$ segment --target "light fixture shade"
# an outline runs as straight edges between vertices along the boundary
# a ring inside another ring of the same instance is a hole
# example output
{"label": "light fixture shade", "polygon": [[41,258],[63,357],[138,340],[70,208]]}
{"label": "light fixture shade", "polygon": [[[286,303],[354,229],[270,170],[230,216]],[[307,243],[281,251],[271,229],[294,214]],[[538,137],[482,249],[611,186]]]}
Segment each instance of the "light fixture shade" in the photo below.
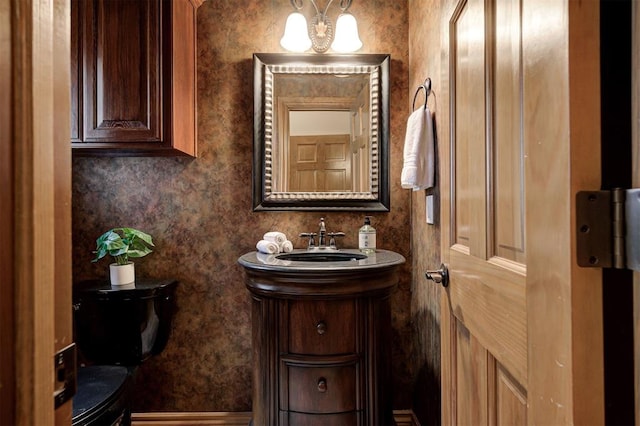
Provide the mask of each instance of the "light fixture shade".
{"label": "light fixture shade", "polygon": [[304,52],[311,47],[312,43],[308,35],[307,22],[304,16],[298,12],[294,12],[289,15],[286,22],[284,34],[280,41],[281,46],[285,49],[294,52]]}
{"label": "light fixture shade", "polygon": [[338,18],[336,24],[335,37],[331,47],[335,52],[342,53],[347,53],[354,52],[360,49],[363,45],[359,37],[357,23],[355,17],[349,13],[343,13]]}

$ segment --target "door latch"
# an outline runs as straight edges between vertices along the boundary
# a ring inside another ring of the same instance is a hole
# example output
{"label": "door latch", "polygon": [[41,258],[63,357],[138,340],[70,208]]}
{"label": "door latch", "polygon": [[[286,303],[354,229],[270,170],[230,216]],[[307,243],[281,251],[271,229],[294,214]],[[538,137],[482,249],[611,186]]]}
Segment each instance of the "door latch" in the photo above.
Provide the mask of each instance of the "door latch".
{"label": "door latch", "polygon": [[579,191],[576,196],[576,214],[577,262],[579,266],[640,270],[640,189],[614,189],[610,191]]}
{"label": "door latch", "polygon": [[74,396],[76,392],[77,383],[76,374],[76,345],[72,343],[55,354],[54,359],[54,366],[55,382],[54,395],[55,408],[57,408],[66,402]]}

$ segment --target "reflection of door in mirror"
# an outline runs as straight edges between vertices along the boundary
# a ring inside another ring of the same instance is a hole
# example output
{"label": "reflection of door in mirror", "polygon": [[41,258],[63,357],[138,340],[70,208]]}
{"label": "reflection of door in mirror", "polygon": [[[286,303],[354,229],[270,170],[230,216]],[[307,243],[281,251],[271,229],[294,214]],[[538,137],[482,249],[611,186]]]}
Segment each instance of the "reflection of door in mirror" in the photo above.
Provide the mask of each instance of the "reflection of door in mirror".
{"label": "reflection of door in mirror", "polygon": [[349,148],[350,134],[326,135],[290,136],[289,191],[304,192],[339,192],[352,191],[351,172],[351,157]]}
{"label": "reflection of door in mirror", "polygon": [[353,138],[350,120],[350,114],[348,110],[297,111],[291,110],[289,114],[289,126],[287,134],[289,157],[287,163],[287,177],[288,191],[302,192],[349,192],[353,191],[351,175],[352,166],[352,157],[350,149],[350,142]]}

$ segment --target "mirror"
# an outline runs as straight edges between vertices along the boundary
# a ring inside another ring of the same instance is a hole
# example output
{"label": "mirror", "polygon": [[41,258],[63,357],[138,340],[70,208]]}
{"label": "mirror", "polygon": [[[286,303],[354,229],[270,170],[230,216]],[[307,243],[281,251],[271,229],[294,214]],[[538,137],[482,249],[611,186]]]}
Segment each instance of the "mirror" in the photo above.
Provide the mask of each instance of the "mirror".
{"label": "mirror", "polygon": [[254,134],[253,201],[254,211],[275,210],[334,210],[389,211],[389,74],[390,56],[385,54],[334,55],[306,55],[258,53],[253,56],[254,72]]}

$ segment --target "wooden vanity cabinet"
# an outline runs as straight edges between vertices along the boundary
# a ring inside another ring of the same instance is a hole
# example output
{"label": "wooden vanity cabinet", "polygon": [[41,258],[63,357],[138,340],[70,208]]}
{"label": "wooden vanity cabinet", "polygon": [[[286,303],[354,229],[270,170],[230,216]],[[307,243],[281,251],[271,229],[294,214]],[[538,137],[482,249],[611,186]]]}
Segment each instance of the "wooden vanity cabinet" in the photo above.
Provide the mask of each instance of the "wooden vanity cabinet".
{"label": "wooden vanity cabinet", "polygon": [[308,274],[283,273],[247,270],[247,286],[252,295],[253,349],[253,425],[394,425],[392,406],[391,381],[391,323],[390,294],[397,281],[393,268],[363,272],[340,272]]}
{"label": "wooden vanity cabinet", "polygon": [[203,0],[71,0],[71,139],[73,152],[77,155],[124,155],[128,156],[147,155],[196,155],[196,10]]}

